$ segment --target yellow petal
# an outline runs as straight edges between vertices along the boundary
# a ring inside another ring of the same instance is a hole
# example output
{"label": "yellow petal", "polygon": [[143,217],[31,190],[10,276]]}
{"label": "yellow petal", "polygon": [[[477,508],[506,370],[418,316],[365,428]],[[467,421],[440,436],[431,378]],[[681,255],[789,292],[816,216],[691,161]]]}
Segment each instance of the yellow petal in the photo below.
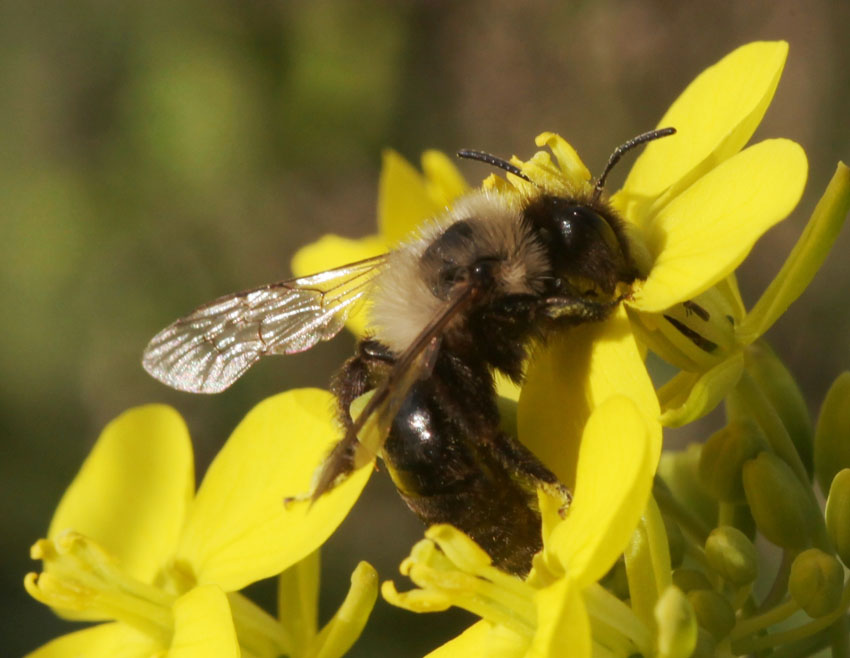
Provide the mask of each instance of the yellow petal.
{"label": "yellow petal", "polygon": [[428,654],[425,658],[473,658],[486,656],[485,649],[485,642],[492,626],[483,619],[469,627],[461,634]]}
{"label": "yellow petal", "polygon": [[[291,268],[296,278],[336,268],[385,253],[390,249],[384,239],[377,235],[367,236],[361,239],[349,239],[334,235],[327,235],[314,242],[304,246],[294,254],[291,264]],[[368,299],[363,303],[357,303],[346,321],[346,325],[356,336],[363,336],[369,324],[368,309]]]}
{"label": "yellow petal", "polygon": [[499,372],[496,372],[495,377],[495,383],[497,395],[512,400],[516,401],[519,399],[521,388],[509,378]]}
{"label": "yellow petal", "polygon": [[805,289],[819,269],[834,243],[850,209],[850,169],[840,162],[824,194],[819,201],[803,233],[777,275],[764,293],[738,327],[738,338],[745,344],[750,344],[769,329],[772,324]]}
{"label": "yellow petal", "polygon": [[783,139],[765,141],[748,148],[717,167],[669,203],[655,218],[645,234],[646,241],[655,261],[644,285],[635,295],[634,307],[647,312],[658,312],[698,295],[731,273],[744,259],[758,238],[771,227],[786,217],[798,202],[806,180],[807,164],[805,153],[796,143]]}
{"label": "yellow petal", "polygon": [[443,210],[443,206],[433,200],[427,188],[425,178],[411,165],[395,151],[385,149],[379,185],[378,202],[378,218],[379,232],[389,245],[394,245],[408,236],[423,220],[436,215]]}
{"label": "yellow petal", "polygon": [[663,412],[660,420],[665,427],[680,427],[702,417],[713,410],[738,381],[743,370],[744,361],[742,352],[738,352],[707,371],[702,373],[681,372],[663,386],[658,392]]}
{"label": "yellow petal", "polygon": [[76,477],[61,500],[50,526],[48,537],[55,538],[64,530],[71,528],[93,539],[118,560],[124,573],[143,582],[151,581],[176,544],[194,488],[194,478],[192,448],[186,424],[175,410],[163,405],[148,405],[128,410],[107,425]]}
{"label": "yellow petal", "polygon": [[300,277],[336,268],[388,252],[388,244],[379,236],[373,235],[358,239],[351,239],[329,234],[312,243],[306,245],[298,250],[292,258],[291,267],[293,273],[296,277]]}
{"label": "yellow petal", "polygon": [[788,49],[787,42],[756,42],[740,47],[700,74],[673,104],[658,124],[658,128],[671,126],[677,129],[677,135],[655,141],[648,145],[635,163],[618,197],[618,203],[628,216],[639,214],[627,206],[651,202],[673,184],[685,186],[741,149],[749,139],[760,122],[773,96],[783,69]]}
{"label": "yellow petal", "polygon": [[147,658],[161,648],[146,635],[125,624],[117,623],[110,623],[95,626],[61,636],[28,654],[25,658],[65,658],[76,656],[88,658]]}
{"label": "yellow petal", "polygon": [[421,161],[426,180],[426,188],[433,202],[440,207],[450,206],[455,199],[468,191],[468,185],[453,162],[446,154],[436,150],[427,150],[422,156]]}
{"label": "yellow petal", "polygon": [[648,418],[657,418],[659,411],[657,399],[624,311],[620,309],[605,322],[588,324],[575,327],[549,341],[546,347],[532,357],[519,401],[519,437],[568,487],[574,483],[577,454],[584,427],[594,408],[613,395],[624,395],[632,399]]}
{"label": "yellow petal", "polygon": [[199,583],[215,583],[227,592],[237,590],[252,582],[278,573],[315,551],[338,526],[358,497],[371,472],[371,467],[362,468],[311,506],[305,503],[283,504],[286,498],[309,493],[314,471],[342,435],[334,419],[335,400],[330,393],[316,389],[297,389],[267,399],[252,409],[235,430],[210,467],[197,495],[180,542],[177,557],[179,562],[193,571]]}
{"label": "yellow petal", "polygon": [[610,568],[624,549],[646,507],[661,448],[661,429],[649,423],[633,401],[623,396],[617,396],[609,399],[596,409],[588,422],[580,448],[574,495],[566,520],[552,531],[549,549],[553,550],[569,576],[580,588],[600,579]]}
{"label": "yellow petal", "polygon": [[503,626],[495,626],[482,619],[468,628],[460,635],[427,654],[426,658],[519,658],[524,655],[528,644],[527,638],[510,630]]}
{"label": "yellow petal", "polygon": [[576,150],[558,134],[545,131],[536,137],[535,142],[538,146],[548,146],[557,159],[557,165],[568,184],[580,189],[585,184],[591,181],[592,175],[580,158]]}
{"label": "yellow petal", "polygon": [[167,658],[237,658],[241,655],[227,597],[219,587],[208,585],[194,588],[177,600],[173,606],[175,625],[175,630],[171,647],[167,654]]}
{"label": "yellow petal", "polygon": [[570,577],[557,579],[554,583],[539,591],[536,597],[538,624],[538,629],[529,651],[526,655],[530,658],[546,658],[554,656],[568,656],[572,658],[590,658],[592,654],[592,637],[589,617],[578,585]]}

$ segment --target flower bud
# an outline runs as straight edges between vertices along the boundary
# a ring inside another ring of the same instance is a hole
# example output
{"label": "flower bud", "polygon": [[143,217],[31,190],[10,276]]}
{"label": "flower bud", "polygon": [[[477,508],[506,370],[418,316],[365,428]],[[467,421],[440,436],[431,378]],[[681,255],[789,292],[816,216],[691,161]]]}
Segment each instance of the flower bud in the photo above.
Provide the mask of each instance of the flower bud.
{"label": "flower bud", "polygon": [[713,636],[709,632],[702,628],[699,627],[696,647],[691,658],[716,658],[717,654],[717,642]]}
{"label": "flower bud", "polygon": [[769,452],[761,452],[758,457],[745,463],[742,471],[745,494],[757,526],[767,539],[775,544],[784,548],[800,550],[811,546],[814,534],[813,521],[810,517],[813,511],[808,492],[804,491],[801,483],[785,462]]}
{"label": "flower bud", "polygon": [[693,655],[697,640],[697,623],[694,610],[687,598],[676,586],[670,586],[665,589],[655,606],[654,613],[657,626],[657,639],[658,655],[662,658],[687,658]]}
{"label": "flower bud", "polygon": [[835,557],[815,548],[801,552],[792,563],[788,587],[791,597],[810,616],[814,618],[821,617],[835,610],[841,601],[843,586],[843,569],[840,563]]}
{"label": "flower bud", "polygon": [[801,391],[794,378],[766,341],[760,340],[746,350],[746,370],[755,380],[768,399],[785,426],[791,439],[810,478],[813,470],[813,428],[807,405]]}
{"label": "flower bud", "polygon": [[734,585],[741,586],[754,582],[758,571],[758,556],[755,548],[751,541],[739,530],[730,526],[722,526],[713,530],[707,539],[705,545],[705,554],[710,566],[714,569],[726,580]]}
{"label": "flower bud", "polygon": [[826,505],[825,516],[827,530],[831,540],[844,565],[850,567],[850,468],[845,468],[835,475],[832,481]]}
{"label": "flower bud", "polygon": [[821,408],[818,419],[814,442],[814,461],[817,480],[823,492],[829,491],[830,485],[837,472],[850,466],[850,372],[845,371],[834,382],[828,392]]}
{"label": "flower bud", "polygon": [[735,622],[735,613],[730,603],[722,596],[713,590],[693,590],[686,595],[694,609],[699,625],[710,633],[717,640],[724,638],[733,629]]}
{"label": "flower bud", "polygon": [[704,589],[711,589],[712,585],[707,578],[704,573],[695,569],[685,568],[677,568],[672,575],[673,584],[685,593],[695,590]]}
{"label": "flower bud", "polygon": [[703,446],[699,463],[699,474],[701,482],[710,493],[721,501],[733,503],[745,500],[741,476],[741,470],[745,462],[756,457],[760,452],[768,447],[768,442],[758,424],[750,418],[741,418],[731,422],[725,427],[713,434]]}

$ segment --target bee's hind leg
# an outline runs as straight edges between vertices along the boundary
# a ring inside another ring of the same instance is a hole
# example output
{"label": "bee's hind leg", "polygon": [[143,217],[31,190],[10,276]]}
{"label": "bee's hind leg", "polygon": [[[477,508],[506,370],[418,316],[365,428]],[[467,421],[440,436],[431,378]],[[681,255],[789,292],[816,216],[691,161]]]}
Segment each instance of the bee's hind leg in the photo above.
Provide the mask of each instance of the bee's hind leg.
{"label": "bee's hind leg", "polygon": [[[346,433],[354,425],[350,409],[354,400],[374,389],[385,378],[395,361],[395,357],[389,349],[375,339],[364,339],[358,343],[355,355],[348,359],[332,379],[331,388],[338,401],[338,417]],[[310,493],[302,497],[314,501],[323,494],[341,484],[355,469],[356,455],[359,445],[356,441],[347,441],[343,438],[334,447],[316,471]]]}
{"label": "bee's hind leg", "polygon": [[523,488],[533,494],[538,487],[560,502],[560,512],[564,515],[572,499],[572,495],[570,491],[551,470],[547,467],[526,447],[517,440],[504,432],[497,432],[488,441],[492,453],[502,465]]}

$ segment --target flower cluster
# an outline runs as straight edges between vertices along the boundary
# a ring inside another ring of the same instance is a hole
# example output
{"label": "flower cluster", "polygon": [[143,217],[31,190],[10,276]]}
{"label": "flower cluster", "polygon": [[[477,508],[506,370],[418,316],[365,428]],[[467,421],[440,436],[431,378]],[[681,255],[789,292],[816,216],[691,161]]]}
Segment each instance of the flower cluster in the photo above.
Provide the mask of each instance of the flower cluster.
{"label": "flower cluster", "polygon": [[[31,557],[44,561],[42,574],[28,574],[24,584],[31,595],[68,619],[105,622],[54,640],[30,655],[37,656],[184,656],[343,656],[362,630],[377,595],[377,574],[364,562],[353,572],[351,589],[339,611],[323,629],[317,631],[318,548],[337,527],[356,500],[370,475],[365,468],[307,510],[306,504],[283,505],[286,497],[309,490],[310,472],[303,465],[319,463],[339,434],[332,417],[333,397],[325,391],[306,389],[279,394],[260,403],[243,419],[212,464],[195,494],[191,443],[186,426],[175,410],[158,404],[131,409],[108,425],[59,505],[45,538],[34,544]],[[280,578],[278,618],[273,617],[238,592],[248,584],[279,574]]]}
{"label": "flower cluster", "polygon": [[[400,567],[417,588],[400,593],[390,581],[381,588],[387,602],[420,613],[460,606],[482,618],[432,656],[730,656],[777,650],[771,655],[804,656],[829,646],[835,656],[848,656],[850,543],[850,374],[837,378],[814,425],[794,379],[761,336],[806,288],[830,249],[850,206],[850,170],[840,164],[800,239],[761,298],[748,311],[739,295],[734,272],[763,233],[791,213],[802,193],[808,169],[804,151],[788,139],[770,139],[747,146],[779,83],[788,47],[780,42],[747,44],[700,74],[658,123],[677,128],[676,136],[648,144],[610,204],[626,222],[640,276],[621,307],[603,322],[578,326],[534,351],[522,390],[500,381],[505,408],[515,413],[517,435],[574,493],[566,515],[545,491],[538,491],[543,547],[526,579],[497,570],[483,550],[451,525],[432,526]],[[195,495],[189,433],[174,411],[157,405],[131,410],[107,427],[55,514],[46,538],[32,548],[45,567],[24,581],[31,595],[70,619],[105,622],[52,641],[33,656],[91,655],[244,655],[339,656],[349,648],[366,622],[377,594],[377,575],[365,562],[354,572],[349,597],[321,632],[316,623],[317,549],[348,513],[372,470],[364,467],[311,506],[282,501],[309,488],[309,477],[338,436],[329,393],[301,389],[267,399],[247,415],[214,462]],[[382,253],[467,191],[467,185],[445,154],[426,152],[422,175],[393,152],[386,152],[380,184],[379,234],[356,241],[330,235],[298,252],[292,266],[298,276]],[[592,190],[593,178],[572,147],[556,134],[544,133],[532,158],[512,161],[522,175],[491,176],[482,184],[505,195],[526,195],[533,188],[580,196]],[[706,441],[679,452],[662,451],[662,427],[688,424],[723,403],[727,423]],[[237,592],[249,583],[280,573],[279,614],[274,618]],[[650,350],[680,371],[657,390],[644,365]],[[362,334],[367,319],[361,314],[348,319],[351,330]],[[781,556],[776,566],[767,566],[765,546]],[[814,492],[816,483],[827,500],[823,510]]]}

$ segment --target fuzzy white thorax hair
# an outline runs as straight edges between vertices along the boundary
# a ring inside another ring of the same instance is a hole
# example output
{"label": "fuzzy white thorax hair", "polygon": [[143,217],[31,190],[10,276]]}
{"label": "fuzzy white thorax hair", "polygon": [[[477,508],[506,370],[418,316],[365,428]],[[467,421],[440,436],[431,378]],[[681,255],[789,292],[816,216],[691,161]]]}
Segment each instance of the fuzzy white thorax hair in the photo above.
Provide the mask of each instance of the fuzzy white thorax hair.
{"label": "fuzzy white thorax hair", "polygon": [[408,240],[391,253],[387,264],[375,282],[371,308],[372,323],[376,330],[376,337],[397,354],[406,349],[432,320],[443,311],[448,302],[435,296],[424,277],[421,262],[422,254],[450,226],[457,221],[468,220],[474,232],[477,257],[497,257],[501,263],[498,275],[498,292],[508,294],[539,293],[543,278],[550,272],[543,247],[533,236],[522,219],[522,208],[519,199],[491,190],[470,193],[457,200],[452,209],[428,221]]}

